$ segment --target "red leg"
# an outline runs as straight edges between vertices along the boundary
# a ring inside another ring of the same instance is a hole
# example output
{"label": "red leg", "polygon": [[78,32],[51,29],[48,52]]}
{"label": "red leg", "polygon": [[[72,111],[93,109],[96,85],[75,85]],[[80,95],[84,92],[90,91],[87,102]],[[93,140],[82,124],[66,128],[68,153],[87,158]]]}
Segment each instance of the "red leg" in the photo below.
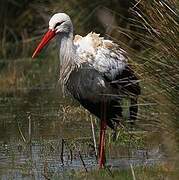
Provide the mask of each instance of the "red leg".
{"label": "red leg", "polygon": [[106,118],[106,101],[105,97],[103,97],[104,99],[103,103],[100,105],[102,105],[101,110],[101,115],[100,130],[100,134],[99,149],[99,167],[101,168],[105,166],[105,133],[107,125]]}
{"label": "red leg", "polygon": [[104,120],[101,120],[100,127],[100,135],[99,150],[99,167],[101,168],[105,166],[105,134],[106,128],[107,126],[105,118]]}

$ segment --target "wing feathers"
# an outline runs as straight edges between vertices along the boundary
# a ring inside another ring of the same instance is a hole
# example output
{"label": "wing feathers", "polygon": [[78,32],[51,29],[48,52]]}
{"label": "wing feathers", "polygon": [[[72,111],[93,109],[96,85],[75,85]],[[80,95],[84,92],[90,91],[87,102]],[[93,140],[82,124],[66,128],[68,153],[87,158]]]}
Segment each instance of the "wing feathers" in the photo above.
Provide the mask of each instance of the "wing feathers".
{"label": "wing feathers", "polygon": [[115,79],[118,74],[122,73],[123,69],[124,70],[127,63],[127,59],[125,55],[125,51],[118,47],[118,45],[109,40],[105,40],[104,38],[99,36],[99,34],[93,33],[89,33],[86,37],[82,37],[78,35],[75,36],[74,42],[78,56],[83,59],[81,62],[85,62],[89,63],[91,67],[95,69],[99,72],[105,76],[111,81]]}

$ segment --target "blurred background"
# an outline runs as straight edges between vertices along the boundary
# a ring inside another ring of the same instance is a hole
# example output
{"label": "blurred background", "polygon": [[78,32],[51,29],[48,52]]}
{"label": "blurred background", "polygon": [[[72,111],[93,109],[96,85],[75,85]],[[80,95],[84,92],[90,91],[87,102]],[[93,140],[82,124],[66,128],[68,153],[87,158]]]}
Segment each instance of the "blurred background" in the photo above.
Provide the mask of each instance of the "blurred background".
{"label": "blurred background", "polygon": [[[119,130],[116,143],[111,141],[112,131],[108,130],[108,147],[107,158],[111,167],[119,167],[120,171],[110,168],[116,178],[137,179],[178,179],[179,173],[178,137],[179,117],[178,103],[179,99],[179,50],[179,2],[175,0],[153,0],[149,1],[141,0],[89,0],[48,0],[44,1],[38,0],[0,0],[0,7],[0,132],[0,173],[1,179],[30,179],[77,178],[100,178],[105,175],[107,179],[111,178],[110,173],[105,171],[100,174],[94,170],[86,175],[78,153],[81,152],[88,168],[92,168],[96,165],[94,144],[91,129],[93,123],[96,130],[96,136],[98,140],[98,121],[69,97],[63,98],[58,83],[58,55],[55,41],[48,46],[36,60],[32,60],[31,56],[42,36],[47,31],[49,18],[56,12],[65,12],[71,17],[74,27],[74,34],[86,35],[92,31],[100,34],[106,38],[114,41],[127,51],[131,64],[140,80],[142,91],[139,101],[139,112],[134,133],[129,132],[128,128],[124,127]],[[76,157],[69,166],[70,157]],[[121,161],[125,157],[133,161]],[[131,162],[135,169],[130,169]],[[61,156],[63,147],[65,153]],[[61,157],[65,156],[64,163]],[[123,106],[128,106],[126,101]],[[129,168],[123,168],[128,164]],[[62,144],[65,140],[66,145]],[[118,159],[117,163],[114,159]]]}

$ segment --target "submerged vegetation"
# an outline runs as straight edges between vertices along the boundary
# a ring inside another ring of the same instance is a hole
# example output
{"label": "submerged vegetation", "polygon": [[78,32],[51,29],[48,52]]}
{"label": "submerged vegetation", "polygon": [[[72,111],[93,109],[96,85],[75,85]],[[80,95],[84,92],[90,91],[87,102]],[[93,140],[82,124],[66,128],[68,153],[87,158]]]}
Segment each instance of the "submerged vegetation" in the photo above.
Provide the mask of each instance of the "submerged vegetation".
{"label": "submerged vegetation", "polygon": [[[179,40],[178,36],[179,32],[179,4],[177,0],[153,0],[149,1],[139,0],[128,1],[124,0],[117,1],[113,0],[109,1],[105,0],[100,1],[72,0],[67,1],[63,0],[31,1],[25,0],[2,0],[0,3],[0,19],[1,23],[0,32],[0,91],[1,97],[11,96],[15,95],[20,96],[24,95],[26,102],[34,89],[47,89],[57,91],[61,91],[56,87],[57,81],[57,74],[58,59],[56,49],[54,44],[41,56],[35,61],[31,60],[31,55],[37,42],[47,27],[49,18],[54,12],[66,12],[71,16],[75,29],[75,33],[85,35],[91,31],[95,31],[108,38],[112,39],[128,52],[130,62],[138,75],[142,89],[142,94],[139,101],[139,111],[136,129],[140,131],[145,130],[144,136],[140,134],[131,136],[126,127],[121,127],[117,135],[117,141],[113,143],[111,132],[108,132],[109,137],[107,146],[112,147],[131,145],[136,148],[142,147],[147,144],[149,145],[153,143],[153,139],[158,135],[159,144],[163,144],[166,157],[168,157],[168,161],[159,165],[148,167],[134,167],[136,179],[178,179],[179,155],[178,156],[179,141],[178,137],[179,119],[179,111],[178,107],[179,99]],[[94,170],[89,174],[82,172],[70,172],[66,178],[89,179],[112,178],[133,179],[132,170],[112,170],[112,177],[108,170],[100,171]],[[63,121],[67,120],[70,124],[71,120],[76,116],[89,122],[91,118],[89,114],[75,104],[67,106],[65,101],[59,108],[64,115]],[[151,136],[147,135],[153,132],[156,133]],[[55,175],[51,177],[58,179]],[[69,103],[73,100],[68,99]]]}

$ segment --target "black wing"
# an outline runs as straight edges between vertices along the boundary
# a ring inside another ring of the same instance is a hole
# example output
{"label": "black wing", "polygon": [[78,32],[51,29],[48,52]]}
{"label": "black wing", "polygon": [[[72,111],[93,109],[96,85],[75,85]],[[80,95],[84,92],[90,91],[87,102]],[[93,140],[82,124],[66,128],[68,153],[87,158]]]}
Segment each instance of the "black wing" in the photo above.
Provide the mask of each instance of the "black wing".
{"label": "black wing", "polygon": [[138,108],[138,104],[137,103],[138,97],[141,93],[141,89],[139,84],[139,80],[132,69],[127,65],[126,66],[122,72],[118,73],[118,75],[116,75],[115,80],[114,78],[111,82],[107,76],[104,76],[107,81],[110,82],[111,86],[116,89],[117,89],[125,96],[130,97],[131,103],[129,108],[130,116],[129,115],[130,119],[131,124],[133,124],[137,117]]}

